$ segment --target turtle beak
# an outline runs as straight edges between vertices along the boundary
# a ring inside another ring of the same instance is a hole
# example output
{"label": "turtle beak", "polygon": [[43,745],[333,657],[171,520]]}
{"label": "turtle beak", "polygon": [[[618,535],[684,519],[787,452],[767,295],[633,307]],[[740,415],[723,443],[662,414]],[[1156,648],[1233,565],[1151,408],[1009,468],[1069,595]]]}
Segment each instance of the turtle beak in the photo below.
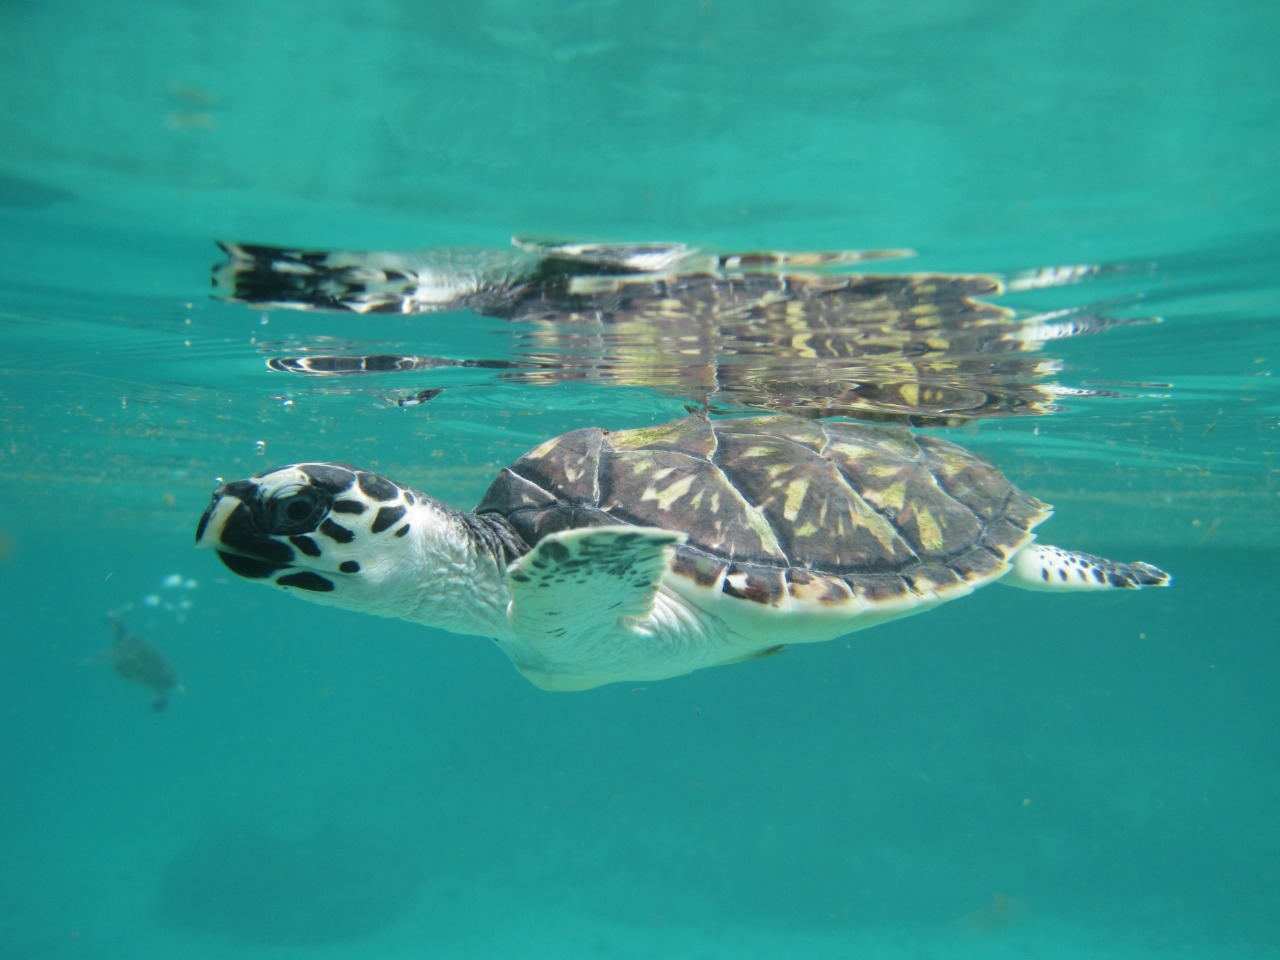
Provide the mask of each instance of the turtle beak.
{"label": "turtle beak", "polygon": [[220,486],[214,493],[210,504],[199,521],[196,533],[196,546],[214,549],[226,568],[239,576],[251,579],[263,579],[288,566],[294,558],[294,550],[286,544],[262,532],[254,521],[252,505],[256,502],[258,486],[250,481],[237,481]]}
{"label": "turtle beak", "polygon": [[218,541],[227,516],[233,505],[228,503],[224,494],[227,485],[222,485],[215,490],[210,503],[199,521],[195,537],[197,547],[210,547],[214,545],[207,538],[210,531],[210,526],[212,521],[212,540]]}
{"label": "turtle beak", "polygon": [[196,546],[201,547],[212,547],[216,549],[223,541],[223,533],[231,516],[239,505],[248,506],[256,498],[257,486],[249,482],[241,480],[222,484],[214,490],[210,504],[200,519],[196,533]]}

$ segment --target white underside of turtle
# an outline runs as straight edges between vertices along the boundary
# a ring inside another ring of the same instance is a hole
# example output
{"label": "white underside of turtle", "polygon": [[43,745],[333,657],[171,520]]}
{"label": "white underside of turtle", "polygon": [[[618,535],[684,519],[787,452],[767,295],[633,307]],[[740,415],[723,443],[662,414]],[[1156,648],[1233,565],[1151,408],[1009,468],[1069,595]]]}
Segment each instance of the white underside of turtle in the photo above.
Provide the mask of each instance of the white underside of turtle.
{"label": "white underside of turtle", "polygon": [[991,582],[1060,593],[1167,585],[1169,575],[1145,563],[1120,563],[1035,542],[1031,530],[1050,510],[1016,489],[985,461],[950,443],[891,428],[765,418],[707,422],[694,418],[636,432],[574,431],[540,446],[502,473],[476,511],[466,514],[369,471],[338,464],[295,464],[219,487],[197,531],[197,543],[214,548],[232,572],[320,603],[493,639],[525,677],[546,690],[580,690],[616,681],[645,682],[768,655],[790,645],[828,640],[934,607]]}
{"label": "white underside of turtle", "polygon": [[[526,678],[547,690],[580,690],[611,682],[667,679],[703,668],[770,656],[793,644],[822,642],[927,610],[973,592],[973,584],[909,596],[900,600],[830,609],[788,598],[773,606],[728,596],[719,587],[701,588],[670,571],[671,546],[684,541],[683,533],[652,528],[604,527],[552,535],[510,568],[505,582],[511,596],[506,612],[511,635],[498,642]],[[1122,566],[1090,555],[1032,542],[1019,549],[1005,573],[994,581],[1026,589],[1059,592],[1118,588],[1094,579],[1092,570],[1112,571]],[[606,555],[638,575],[619,577],[600,572]],[[563,546],[568,553],[547,559],[544,544]],[[585,556],[587,562],[579,569],[572,561]]]}

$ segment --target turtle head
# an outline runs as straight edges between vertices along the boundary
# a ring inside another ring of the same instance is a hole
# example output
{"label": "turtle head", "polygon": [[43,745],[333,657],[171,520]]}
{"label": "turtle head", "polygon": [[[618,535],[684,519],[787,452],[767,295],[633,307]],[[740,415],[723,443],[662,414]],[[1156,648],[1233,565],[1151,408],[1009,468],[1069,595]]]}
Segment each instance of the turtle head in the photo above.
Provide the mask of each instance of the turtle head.
{"label": "turtle head", "polygon": [[389,616],[405,616],[404,595],[413,590],[424,544],[429,544],[432,526],[440,527],[449,509],[374,472],[343,464],[303,463],[283,467],[219,486],[196,531],[196,545],[213,549],[231,573],[249,580],[267,583],[317,602]]}

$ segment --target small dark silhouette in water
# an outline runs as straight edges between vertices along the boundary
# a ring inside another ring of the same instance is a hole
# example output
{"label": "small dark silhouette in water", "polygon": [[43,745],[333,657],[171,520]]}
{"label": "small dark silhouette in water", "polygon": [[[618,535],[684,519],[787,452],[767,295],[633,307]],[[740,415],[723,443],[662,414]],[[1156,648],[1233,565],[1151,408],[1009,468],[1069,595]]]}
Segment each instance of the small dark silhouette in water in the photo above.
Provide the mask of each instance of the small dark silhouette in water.
{"label": "small dark silhouette in water", "polygon": [[130,632],[119,614],[111,613],[107,618],[115,632],[116,638],[114,644],[100,655],[124,679],[149,688],[156,693],[151,706],[156,713],[166,711],[168,704],[168,694],[172,691],[182,691],[182,686],[176,670],[163,653],[142,638]]}

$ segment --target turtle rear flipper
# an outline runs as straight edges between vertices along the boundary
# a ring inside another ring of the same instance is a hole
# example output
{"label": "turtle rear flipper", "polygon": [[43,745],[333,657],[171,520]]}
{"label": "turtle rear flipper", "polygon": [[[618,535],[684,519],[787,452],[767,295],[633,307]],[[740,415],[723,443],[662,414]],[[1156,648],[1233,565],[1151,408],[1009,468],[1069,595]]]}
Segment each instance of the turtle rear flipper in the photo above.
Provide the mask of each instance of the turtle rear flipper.
{"label": "turtle rear flipper", "polygon": [[1031,542],[1018,551],[1012,559],[1011,569],[1000,582],[1030,590],[1061,591],[1124,589],[1170,585],[1172,577],[1164,571],[1144,562],[1117,562],[1089,554]]}

